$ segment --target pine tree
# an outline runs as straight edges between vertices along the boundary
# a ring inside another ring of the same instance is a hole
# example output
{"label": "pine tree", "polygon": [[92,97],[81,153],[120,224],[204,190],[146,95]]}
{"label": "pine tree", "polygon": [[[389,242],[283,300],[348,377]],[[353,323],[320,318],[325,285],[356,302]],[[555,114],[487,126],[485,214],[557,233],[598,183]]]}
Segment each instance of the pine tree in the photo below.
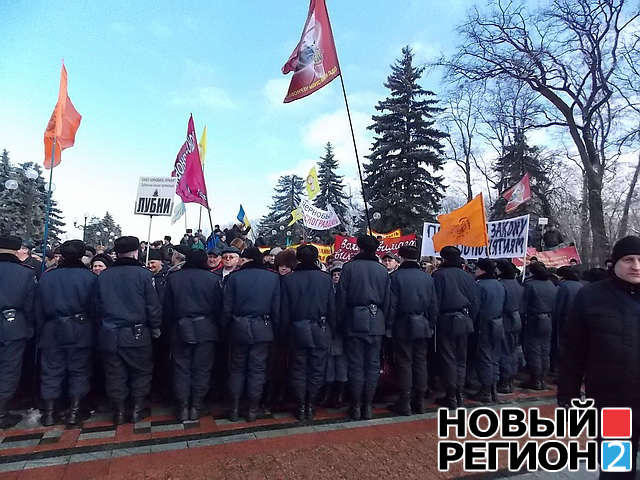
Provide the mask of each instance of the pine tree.
{"label": "pine tree", "polygon": [[[289,227],[288,224],[291,219],[291,212],[299,205],[303,187],[303,179],[296,175],[284,175],[279,178],[275,187],[269,212],[261,220],[259,233],[269,245],[285,245],[287,240],[286,231],[292,232],[291,241],[295,243],[303,234],[303,227],[300,221]],[[279,229],[282,225],[284,229]]]}
{"label": "pine tree", "polygon": [[314,201],[315,206],[325,209],[329,203],[341,220],[343,220],[347,209],[346,201],[348,200],[348,196],[343,192],[344,188],[343,177],[335,173],[339,166],[339,162],[335,157],[333,147],[331,143],[327,142],[325,149],[325,156],[320,158],[318,175],[320,192]]}
{"label": "pine tree", "polygon": [[402,57],[391,66],[392,72],[384,85],[392,92],[374,108],[381,114],[372,116],[374,123],[367,128],[375,132],[372,152],[368,157],[369,163],[364,166],[366,174],[365,184],[370,213],[379,212],[382,219],[372,222],[372,229],[379,231],[389,231],[399,227],[407,231],[420,232],[424,221],[433,221],[438,211],[445,187],[442,182],[443,178],[435,174],[443,168],[443,146],[439,141],[447,135],[435,127],[435,115],[443,110],[437,106],[435,94],[422,88],[418,83],[425,68],[413,66],[413,53],[408,46],[402,49]]}
{"label": "pine tree", "polygon": [[87,220],[87,223],[84,238],[86,243],[93,246],[101,245],[108,248],[113,246],[114,239],[121,236],[121,228],[115,221],[112,215],[107,211],[102,219],[98,217],[94,216]]}

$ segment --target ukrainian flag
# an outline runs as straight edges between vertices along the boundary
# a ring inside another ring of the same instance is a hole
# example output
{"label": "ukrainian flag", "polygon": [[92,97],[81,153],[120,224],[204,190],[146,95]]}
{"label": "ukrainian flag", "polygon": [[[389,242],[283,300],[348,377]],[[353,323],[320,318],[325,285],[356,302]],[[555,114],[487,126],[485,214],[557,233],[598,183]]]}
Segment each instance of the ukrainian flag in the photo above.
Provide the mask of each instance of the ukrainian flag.
{"label": "ukrainian flag", "polygon": [[251,225],[249,220],[245,213],[244,209],[243,208],[241,204],[240,207],[237,217],[238,221],[242,222],[246,227],[250,227]]}

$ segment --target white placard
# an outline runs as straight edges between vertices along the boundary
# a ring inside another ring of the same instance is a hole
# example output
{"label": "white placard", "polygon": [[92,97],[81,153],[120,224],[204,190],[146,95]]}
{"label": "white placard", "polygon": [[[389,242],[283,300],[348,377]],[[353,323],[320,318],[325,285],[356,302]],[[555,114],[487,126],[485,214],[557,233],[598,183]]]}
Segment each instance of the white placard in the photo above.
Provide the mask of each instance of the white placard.
{"label": "white placard", "polygon": [[172,215],[177,178],[173,177],[140,177],[134,210],[134,214],[141,215],[168,216]]}

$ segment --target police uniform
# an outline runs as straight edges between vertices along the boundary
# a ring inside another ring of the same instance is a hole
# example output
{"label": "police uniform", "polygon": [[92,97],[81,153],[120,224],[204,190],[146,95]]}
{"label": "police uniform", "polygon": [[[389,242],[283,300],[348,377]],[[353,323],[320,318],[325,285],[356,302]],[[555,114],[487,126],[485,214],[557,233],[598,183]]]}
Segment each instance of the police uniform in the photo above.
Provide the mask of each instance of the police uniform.
{"label": "police uniform", "polygon": [[473,321],[478,309],[478,298],[477,287],[472,276],[461,268],[460,250],[452,246],[445,246],[440,253],[444,260],[439,269],[433,273],[439,308],[437,327],[437,349],[440,355],[440,364],[442,380],[446,393],[445,397],[438,401],[449,408],[455,408],[463,404],[462,392],[466,380],[468,336],[473,332]]}
{"label": "police uniform", "polygon": [[266,377],[267,360],[270,343],[274,340],[278,327],[280,311],[280,280],[278,274],[263,267],[261,254],[257,248],[247,248],[241,255],[249,261],[237,270],[228,275],[224,282],[223,307],[224,323],[229,333],[230,362],[229,369],[229,387],[232,405],[229,417],[233,421],[237,420],[240,400],[246,385],[246,392],[249,402],[248,422],[255,420]]}
{"label": "police uniform", "polygon": [[[144,407],[145,397],[149,394],[153,370],[151,337],[160,335],[161,317],[161,308],[152,281],[152,274],[134,258],[120,256],[112,267],[102,272],[98,279],[97,300],[97,307],[100,326],[98,336],[98,348],[102,351],[105,371],[107,396],[113,401],[115,408],[115,423],[123,423],[125,403],[128,398],[132,399],[133,406],[132,421],[137,422],[148,413]],[[136,237],[121,237],[114,242],[114,249],[118,255],[138,250],[139,242]]]}
{"label": "police uniform", "polygon": [[14,395],[20,378],[24,351],[26,342],[33,334],[33,323],[32,312],[35,293],[36,281],[35,273],[33,269],[22,264],[15,254],[10,252],[17,252],[21,245],[21,239],[14,236],[0,236],[0,249],[10,251],[5,253],[0,253],[0,428],[9,428],[14,426],[20,421],[21,416],[7,414],[7,404]]}
{"label": "police uniform", "polygon": [[349,386],[352,400],[351,415],[353,419],[370,419],[372,415],[372,404],[380,374],[380,355],[382,339],[388,327],[390,302],[390,279],[386,269],[379,261],[375,253],[379,242],[372,236],[363,236],[358,238],[358,246],[362,251],[343,267],[337,293],[338,327],[344,332],[349,369]]}
{"label": "police uniform", "polygon": [[313,420],[315,404],[319,391],[323,385],[329,346],[331,342],[331,333],[335,326],[335,304],[331,277],[317,266],[318,251],[313,245],[303,245],[297,249],[297,257],[300,262],[292,273],[282,278],[281,323],[283,337],[288,338],[292,347],[291,385],[297,402],[296,418]]}
{"label": "police uniform", "polygon": [[170,335],[173,363],[173,383],[175,396],[178,403],[178,421],[199,419],[203,401],[209,389],[213,363],[215,342],[219,337],[218,331],[221,306],[221,288],[219,282],[219,276],[209,271],[206,262],[208,257],[202,250],[193,250],[187,254],[186,262],[181,270],[170,275],[167,280],[163,313],[165,324]]}
{"label": "police uniform", "polygon": [[576,295],[582,289],[583,285],[580,281],[579,273],[575,267],[563,266],[557,272],[562,279],[558,287],[552,315],[553,330],[551,356],[551,367],[552,371],[557,372],[559,365],[560,350],[564,347],[561,343],[562,333],[565,329],[570,310]]}
{"label": "police uniform", "polygon": [[391,323],[396,355],[398,380],[401,393],[400,399],[394,410],[404,415],[411,415],[411,396],[413,392],[414,404],[415,413],[424,413],[424,396],[427,389],[427,359],[428,341],[433,335],[433,328],[437,319],[438,308],[434,282],[431,276],[421,270],[418,262],[419,253],[416,247],[401,247],[399,253],[404,260],[391,275]]}
{"label": "police uniform", "polygon": [[548,373],[550,365],[550,353],[552,334],[552,320],[551,316],[553,309],[558,288],[549,279],[549,273],[543,264],[537,262],[530,265],[530,270],[534,278],[527,281],[524,286],[523,296],[520,307],[524,325],[523,338],[525,355],[527,366],[531,374],[531,380],[523,386],[536,390],[544,390],[544,376]]}
{"label": "police uniform", "polygon": [[513,379],[517,374],[519,365],[518,348],[522,326],[520,315],[520,304],[523,288],[516,278],[518,272],[514,265],[509,261],[498,261],[498,268],[500,271],[500,282],[503,286],[505,291],[505,300],[503,312],[504,339],[502,345],[500,360],[500,379],[497,388],[497,392],[507,394],[513,392]]}
{"label": "police uniform", "polygon": [[496,401],[496,388],[499,377],[499,368],[500,356],[504,335],[503,315],[505,300],[505,288],[495,277],[496,264],[492,260],[485,258],[477,260],[477,268],[483,272],[477,278],[477,283],[479,296],[478,313],[475,322],[476,345],[474,363],[481,387],[473,398],[482,402]]}
{"label": "police uniform", "polygon": [[[153,376],[151,390],[151,397],[152,401],[168,402],[171,398],[172,384],[172,364],[170,358],[170,342],[169,335],[162,335],[158,338],[152,339],[153,353]],[[169,268],[163,263],[160,272],[153,273],[152,280],[154,287],[158,295],[160,305],[163,305],[164,296],[169,272]],[[163,261],[162,249],[151,249],[149,252],[149,260]],[[161,332],[169,332],[163,321],[161,328]]]}
{"label": "police uniform", "polygon": [[[332,332],[332,336],[327,359],[327,366],[325,376],[325,389],[322,401],[322,406],[330,406],[334,408],[342,408],[345,386],[348,380],[348,368],[347,359],[344,348],[344,343],[343,334],[338,328],[334,328]],[[330,269],[331,276],[336,271],[341,272],[343,265],[341,261]],[[335,298],[337,290],[337,283],[333,283],[332,290]]]}
{"label": "police uniform", "polygon": [[41,420],[43,425],[48,426],[54,423],[54,402],[62,397],[65,380],[70,406],[67,423],[71,425],[78,423],[80,403],[90,390],[91,362],[91,355],[94,342],[94,332],[95,310],[94,297],[97,277],[86,268],[81,259],[85,251],[85,243],[79,240],[66,241],[61,247],[62,258],[57,267],[43,275],[37,289],[35,315],[40,350],[41,378],[40,391],[45,404],[45,412]]}

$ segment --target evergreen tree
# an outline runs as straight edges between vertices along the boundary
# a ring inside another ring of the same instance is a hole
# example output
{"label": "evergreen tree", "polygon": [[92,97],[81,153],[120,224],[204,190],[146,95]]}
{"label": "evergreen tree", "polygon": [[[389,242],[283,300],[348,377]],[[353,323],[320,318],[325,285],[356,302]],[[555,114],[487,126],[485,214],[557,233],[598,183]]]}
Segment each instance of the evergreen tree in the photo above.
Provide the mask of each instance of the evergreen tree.
{"label": "evergreen tree", "polygon": [[102,219],[94,216],[87,220],[86,230],[84,237],[87,244],[94,246],[102,245],[108,248],[112,247],[114,239],[121,236],[121,227],[117,224],[115,222],[112,215],[107,211]]}
{"label": "evergreen tree", "polygon": [[[269,245],[285,245],[287,241],[286,231],[291,231],[291,242],[296,243],[303,234],[303,227],[300,221],[290,227],[288,224],[291,219],[291,211],[298,207],[302,195],[303,185],[303,179],[296,175],[284,175],[279,178],[274,190],[274,193],[269,211],[261,220],[259,233]],[[282,225],[284,229],[279,229]]]}
{"label": "evergreen tree", "polygon": [[364,166],[366,174],[365,184],[370,213],[379,212],[382,219],[372,222],[372,229],[385,232],[400,227],[407,231],[420,232],[424,221],[433,221],[438,211],[445,187],[442,182],[443,178],[435,174],[443,168],[443,146],[439,141],[447,135],[435,127],[435,115],[443,110],[436,106],[435,94],[422,88],[418,83],[425,68],[413,66],[413,53],[408,46],[402,49],[402,57],[391,66],[392,72],[384,85],[392,92],[374,108],[381,114],[372,116],[374,123],[367,128],[375,132],[372,154],[368,156],[369,163]]}
{"label": "evergreen tree", "polygon": [[314,201],[315,206],[325,209],[329,203],[341,220],[343,220],[347,209],[346,201],[348,200],[348,196],[343,192],[344,188],[343,177],[335,173],[339,166],[338,160],[335,157],[333,147],[331,143],[327,142],[325,149],[325,156],[320,158],[318,176],[320,192]]}

